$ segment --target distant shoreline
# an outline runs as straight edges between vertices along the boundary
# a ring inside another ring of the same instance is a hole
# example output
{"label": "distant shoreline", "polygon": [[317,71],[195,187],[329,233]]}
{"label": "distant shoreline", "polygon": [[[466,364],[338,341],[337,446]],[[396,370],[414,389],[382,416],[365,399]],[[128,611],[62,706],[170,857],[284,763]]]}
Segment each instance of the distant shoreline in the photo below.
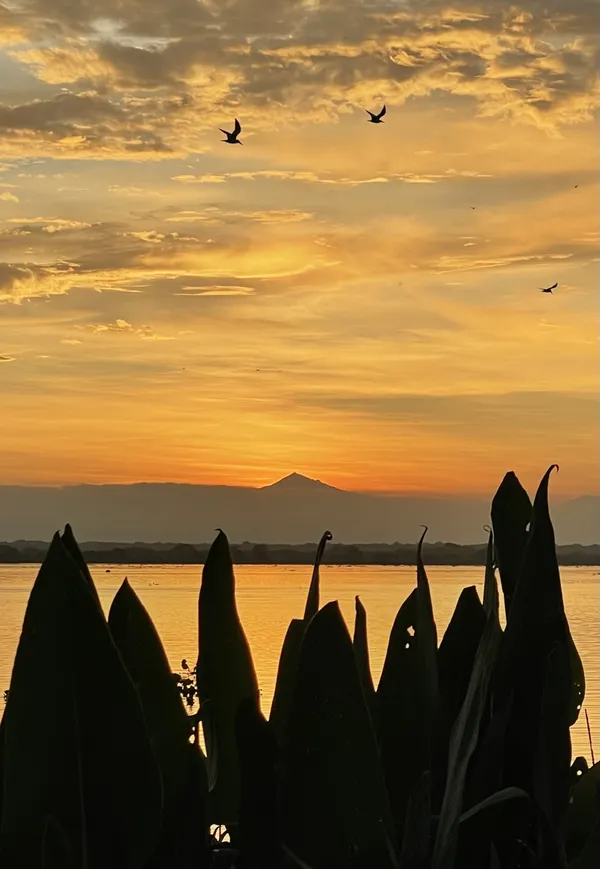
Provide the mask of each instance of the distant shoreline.
{"label": "distant shoreline", "polygon": [[[210,544],[137,543],[133,544],[99,543],[92,542],[80,545],[86,561],[91,564],[188,565],[204,565]],[[351,544],[329,543],[322,562],[327,565],[414,566],[416,562],[416,544]],[[304,565],[313,563],[317,543],[297,544],[279,544],[244,543],[231,545],[233,564],[270,565]],[[486,544],[461,545],[449,543],[425,544],[423,553],[425,564],[433,566],[484,566],[486,558]],[[10,543],[0,543],[0,564],[16,564],[39,563],[44,559],[49,543],[18,541]],[[600,544],[588,545],[571,544],[557,547],[558,561],[563,566],[600,566]]]}

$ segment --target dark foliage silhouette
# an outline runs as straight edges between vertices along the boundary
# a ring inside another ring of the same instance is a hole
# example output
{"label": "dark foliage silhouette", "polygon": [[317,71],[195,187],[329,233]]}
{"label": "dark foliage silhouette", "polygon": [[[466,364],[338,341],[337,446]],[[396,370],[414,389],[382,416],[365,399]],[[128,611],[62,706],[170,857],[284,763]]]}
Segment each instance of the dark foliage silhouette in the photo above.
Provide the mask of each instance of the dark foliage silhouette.
{"label": "dark foliage silhouette", "polygon": [[[199,596],[199,647],[196,667],[182,659],[179,673],[172,673],[154,623],[126,579],[105,618],[91,575],[70,528],[53,539],[30,595],[0,730],[0,866],[15,869],[399,869],[590,869],[600,861],[600,765],[571,757],[570,729],[582,711],[585,692],[583,672],[564,609],[547,493],[552,467],[544,476],[532,504],[513,473],[507,475],[493,500],[482,601],[473,586],[463,590],[444,636],[439,642],[423,554],[423,535],[417,549],[415,587],[396,615],[379,684],[375,688],[370,669],[366,610],[357,597],[353,639],[334,600],[321,605],[319,566],[331,534],[326,531],[318,547],[304,614],[292,620],[285,636],[269,720],[260,712],[257,676],[235,602],[235,581],[228,539],[220,530],[206,559]],[[507,619],[502,629],[496,570],[500,575]]]}

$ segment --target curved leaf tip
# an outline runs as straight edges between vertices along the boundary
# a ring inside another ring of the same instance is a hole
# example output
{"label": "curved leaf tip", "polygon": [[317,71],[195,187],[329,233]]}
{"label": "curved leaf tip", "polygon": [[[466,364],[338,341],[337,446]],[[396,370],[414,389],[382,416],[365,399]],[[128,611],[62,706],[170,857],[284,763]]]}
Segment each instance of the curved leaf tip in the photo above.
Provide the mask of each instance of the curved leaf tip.
{"label": "curved leaf tip", "polygon": [[321,562],[327,542],[331,541],[333,537],[332,533],[327,529],[323,534],[320,540],[318,545],[317,552],[315,560],[315,570],[320,566]]}
{"label": "curved leaf tip", "polygon": [[210,555],[210,552],[214,549],[224,548],[229,549],[229,542],[227,536],[223,530],[219,528],[216,528],[217,535],[210,547],[208,555]]}
{"label": "curved leaf tip", "polygon": [[559,467],[558,464],[551,464],[543,476],[535,496],[534,503],[534,507],[540,507],[543,503],[547,511],[548,509],[548,500],[549,482],[551,474],[553,470],[559,471]]}
{"label": "curved leaf tip", "polygon": [[325,547],[325,544],[333,539],[332,533],[327,529],[323,534],[319,543],[318,551],[321,557]]}
{"label": "curved leaf tip", "polygon": [[314,563],[312,576],[304,612],[304,621],[308,623],[312,617],[316,614],[319,609],[320,599],[320,581],[319,570],[326,546],[327,542],[331,540],[333,536],[328,529],[321,537],[318,545]]}
{"label": "curved leaf tip", "polygon": [[418,556],[420,557],[421,555],[422,547],[424,540],[425,537],[428,531],[428,526],[424,525],[420,526],[424,529],[418,543]]}

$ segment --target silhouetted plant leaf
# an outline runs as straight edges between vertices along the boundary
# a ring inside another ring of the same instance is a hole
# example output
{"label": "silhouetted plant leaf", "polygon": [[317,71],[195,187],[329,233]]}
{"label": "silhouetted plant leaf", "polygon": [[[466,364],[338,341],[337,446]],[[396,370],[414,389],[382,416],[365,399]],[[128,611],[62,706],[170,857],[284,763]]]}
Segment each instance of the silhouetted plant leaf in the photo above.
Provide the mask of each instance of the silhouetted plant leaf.
{"label": "silhouetted plant leaf", "polygon": [[304,618],[306,624],[312,619],[319,609],[320,593],[320,566],[327,542],[332,540],[332,532],[326,531],[322,536],[317,548],[311,581],[305,607]]}
{"label": "silhouetted plant leaf", "polygon": [[319,608],[320,592],[320,566],[326,545],[332,538],[331,532],[326,531],[322,536],[317,548],[311,581],[307,597],[303,619],[294,619],[290,622],[285,637],[279,661],[274,694],[269,717],[279,744],[283,745],[285,741],[287,723],[302,641],[306,627]]}
{"label": "silhouetted plant leaf", "polygon": [[0,864],[20,869],[36,869],[40,866],[46,817],[53,816],[75,850],[75,865],[95,869],[117,866],[127,869],[140,869],[153,854],[160,828],[162,794],[158,769],[151,749],[137,692],[124,666],[92,589],[56,534],[31,592],[16,656],[4,718],[5,739],[4,800],[0,845]]}
{"label": "silhouetted plant leaf", "polygon": [[502,869],[501,863],[499,858],[498,853],[493,843],[490,847],[490,854],[489,869]]}
{"label": "silhouetted plant leaf", "polygon": [[[492,701],[490,690],[480,722],[478,742],[470,760],[462,797],[463,807],[473,806],[501,789],[503,782],[503,743],[506,726],[510,712],[510,705],[505,706],[499,715],[491,717]],[[486,861],[490,852],[495,816],[488,812],[478,823],[460,831],[456,861],[458,866],[480,868]],[[483,602],[485,622],[493,625],[501,643],[502,631],[499,618],[499,596],[494,564],[494,543],[491,529],[485,528],[489,531],[486,559]]]}
{"label": "silhouetted plant leaf", "polygon": [[249,699],[242,702],[238,710],[236,727],[241,771],[240,848],[239,869],[278,869],[282,856],[277,805],[277,784],[276,777],[277,743],[273,730],[253,701]]}
{"label": "silhouetted plant leaf", "polygon": [[570,627],[567,621],[567,647],[569,660],[570,678],[571,688],[569,706],[569,721],[571,726],[577,721],[582,708],[585,697],[585,676],[582,662],[571,634]]}
{"label": "silhouetted plant leaf", "polygon": [[512,470],[506,474],[492,502],[491,515],[494,532],[495,553],[505,600],[505,609],[508,614],[519,577],[528,536],[528,528],[532,515],[532,505],[528,495]]}
{"label": "silhouetted plant leaf", "polygon": [[483,606],[486,617],[493,615],[500,628],[499,611],[499,600],[498,585],[495,573],[494,550],[494,539],[492,530],[485,526],[488,531],[488,540],[486,554],[486,561],[484,583]]}
{"label": "silhouetted plant leaf", "polygon": [[283,843],[283,849],[287,862],[284,863],[285,869],[307,869],[312,869],[308,865],[299,858]]}
{"label": "silhouetted plant leaf", "polygon": [[[46,819],[42,841],[41,852],[41,869],[78,869],[75,858],[74,850],[64,830],[54,816],[50,815]],[[86,854],[81,865],[86,866],[87,862]]]}
{"label": "silhouetted plant leaf", "polygon": [[596,823],[591,833],[580,854],[574,861],[569,864],[569,869],[596,869],[600,863],[600,818]]}
{"label": "silhouetted plant leaf", "polygon": [[353,643],[359,675],[365,696],[366,701],[373,720],[374,718],[375,691],[370,666],[367,631],[367,616],[365,608],[360,600],[359,596],[355,596],[355,621]]}
{"label": "silhouetted plant leaf", "polygon": [[273,699],[269,718],[280,745],[284,743],[289,711],[292,700],[294,684],[299,660],[302,641],[304,635],[306,624],[303,619],[294,619],[290,622],[285,636],[279,661]]}
{"label": "silhouetted plant leaf", "polygon": [[431,794],[431,775],[429,771],[425,771],[421,777],[415,789],[409,798],[400,860],[400,869],[429,869],[430,864],[432,821]]}
{"label": "silhouetted plant leaf", "polygon": [[379,741],[386,780],[390,796],[393,816],[400,842],[409,798],[424,771],[431,769],[433,757],[434,732],[438,723],[439,699],[437,672],[437,640],[428,582],[421,556],[423,535],[417,551],[417,587],[402,605],[393,624],[385,660],[377,691],[377,709]]}
{"label": "silhouetted plant leaf", "polygon": [[209,551],[203,570],[199,599],[199,652],[197,668],[197,683],[201,709],[206,700],[211,700],[212,727],[204,727],[209,764],[216,745],[218,753],[217,777],[209,799],[210,823],[226,824],[233,837],[238,819],[240,795],[240,775],[235,730],[235,719],[240,702],[249,698],[258,704],[258,685],[250,651],[238,614],[235,598],[235,581],[228,541],[224,533],[220,530]]}
{"label": "silhouetted plant leaf", "polygon": [[424,772],[429,768],[430,753],[428,739],[423,740],[421,723],[428,712],[425,699],[421,695],[421,672],[415,626],[417,622],[417,591],[416,587],[400,608],[392,627],[385,659],[377,691],[378,731],[383,767],[389,793],[394,821],[400,836],[403,829],[409,798]]}
{"label": "silhouetted plant leaf", "polygon": [[463,797],[468,767],[478,742],[482,718],[486,707],[489,689],[501,638],[497,611],[493,608],[488,616],[476,651],[465,697],[450,738],[447,779],[434,848],[432,865],[433,869],[450,869],[454,866],[458,837],[458,831],[463,804]]}
{"label": "silhouetted plant leaf", "polygon": [[[163,839],[160,851],[172,854],[180,851],[185,842],[177,842],[181,814],[191,785],[189,779],[192,774],[200,774],[200,779],[194,789],[197,793],[203,789],[207,800],[207,772],[202,770],[204,759],[199,746],[190,747],[191,723],[183,705],[158,633],[148,613],[126,578],[115,597],[111,606],[108,620],[109,628],[126,667],[137,689],[144,713],[150,739],[162,775],[164,804]],[[196,827],[206,818],[206,810],[201,808],[199,817],[194,820]],[[200,763],[192,763],[191,750],[200,754]],[[195,841],[189,849],[192,855],[198,846]]]}
{"label": "silhouetted plant leaf", "polygon": [[333,601],[321,609],[308,625],[302,646],[291,710],[282,784],[282,817],[284,842],[297,856],[315,869],[330,869],[335,866],[351,869],[383,869],[397,865],[390,838],[391,820],[387,795],[374,733],[361,685],[351,640],[337,603]]}
{"label": "silhouetted plant leaf", "polygon": [[588,772],[589,766],[585,757],[581,756],[577,756],[573,761],[570,768],[570,786],[573,787],[578,783],[582,775]]}
{"label": "silhouetted plant leaf", "polygon": [[103,611],[95,584],[88,566],[74,536],[71,525],[67,523],[64,531],[61,537],[61,542],[79,569],[83,577],[87,582],[100,611],[103,613]]}
{"label": "silhouetted plant leaf", "polygon": [[431,715],[430,724],[432,735],[434,730],[439,708],[439,686],[437,666],[437,633],[429,585],[422,557],[423,542],[428,529],[424,527],[423,533],[419,541],[417,549],[417,623],[418,645],[427,704]]}
{"label": "silhouetted plant leaf", "polygon": [[462,813],[459,820],[461,824],[467,822],[477,815],[481,813],[497,806],[513,800],[524,800],[529,801],[529,794],[520,788],[512,787],[506,787],[483,800]]}
{"label": "silhouetted plant leaf", "polygon": [[568,651],[565,642],[555,644],[548,658],[542,700],[534,769],[534,796],[543,816],[545,833],[539,846],[539,858],[543,865],[565,865],[565,828],[570,786],[571,745],[568,719],[570,688]]}
{"label": "silhouetted plant leaf", "polygon": [[485,627],[486,617],[475,586],[464,588],[461,593],[452,617],[440,644],[438,652],[438,666],[441,700],[444,709],[452,724],[465,698],[477,650]]}
{"label": "silhouetted plant leaf", "polygon": [[1,828],[2,820],[3,798],[4,763],[5,742],[4,731],[4,717],[0,721],[0,830]]}
{"label": "silhouetted plant leaf", "polygon": [[568,853],[572,857],[579,853],[592,832],[600,814],[600,762],[598,762],[581,775],[571,789],[567,814],[567,832],[566,836]]}
{"label": "silhouetted plant leaf", "polygon": [[[539,732],[540,714],[548,658],[555,643],[564,643],[570,648],[572,643],[564,608],[553,530],[548,507],[548,484],[553,465],[544,475],[535,498],[530,533],[525,552],[520,578],[512,600],[499,659],[496,683],[496,698],[498,707],[512,699],[513,706],[506,736],[506,783],[522,787],[530,793],[534,793],[534,761]],[[573,659],[578,654],[571,648],[570,659],[569,724],[576,720],[583,693],[578,667],[573,668]]]}
{"label": "silhouetted plant leaf", "polygon": [[[470,679],[477,650],[482,636],[486,621],[485,611],[479,599],[475,586],[469,586],[462,591],[438,650],[438,666],[441,708],[440,717],[440,727],[437,741],[436,762],[436,795],[441,787],[442,796],[446,778],[450,737],[452,729],[465,698]],[[436,801],[436,807],[440,804]]]}
{"label": "silhouetted plant leaf", "polygon": [[219,747],[215,719],[214,720],[212,701],[207,698],[202,705],[200,716],[200,720],[202,724],[205,744],[211,744],[211,749],[206,759],[207,780],[209,793],[215,790],[218,776]]}

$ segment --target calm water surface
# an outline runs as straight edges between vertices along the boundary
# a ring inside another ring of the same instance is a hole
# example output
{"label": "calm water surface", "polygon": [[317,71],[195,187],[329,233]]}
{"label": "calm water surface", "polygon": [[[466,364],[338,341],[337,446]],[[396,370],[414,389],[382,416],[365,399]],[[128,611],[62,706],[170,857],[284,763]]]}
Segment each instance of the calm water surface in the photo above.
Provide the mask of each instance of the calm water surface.
{"label": "calm water surface", "polygon": [[[244,566],[236,567],[237,597],[239,611],[252,651],[261,689],[263,713],[269,714],[280,651],[289,620],[302,615],[311,572],[308,566]],[[111,566],[108,574],[104,566],[96,565],[91,569],[106,613],[121,581],[126,574],[155,622],[174,671],[178,670],[183,657],[195,662],[197,650],[197,602],[201,571],[200,566]],[[359,594],[367,610],[371,663],[375,680],[379,679],[391,626],[398,608],[415,585],[415,569],[408,567],[325,566],[321,571],[321,603],[337,599],[351,631],[354,618],[354,596]],[[566,608],[573,636],[583,661],[587,682],[585,706],[590,717],[596,760],[600,759],[600,572],[595,568],[563,568],[561,572]],[[0,691],[9,687],[12,667],[28,596],[38,568],[34,565],[0,565]],[[439,637],[443,634],[462,588],[475,584],[482,595],[483,568],[459,567],[429,567],[428,571]],[[583,717],[572,729],[574,753],[590,756],[588,738]]]}

